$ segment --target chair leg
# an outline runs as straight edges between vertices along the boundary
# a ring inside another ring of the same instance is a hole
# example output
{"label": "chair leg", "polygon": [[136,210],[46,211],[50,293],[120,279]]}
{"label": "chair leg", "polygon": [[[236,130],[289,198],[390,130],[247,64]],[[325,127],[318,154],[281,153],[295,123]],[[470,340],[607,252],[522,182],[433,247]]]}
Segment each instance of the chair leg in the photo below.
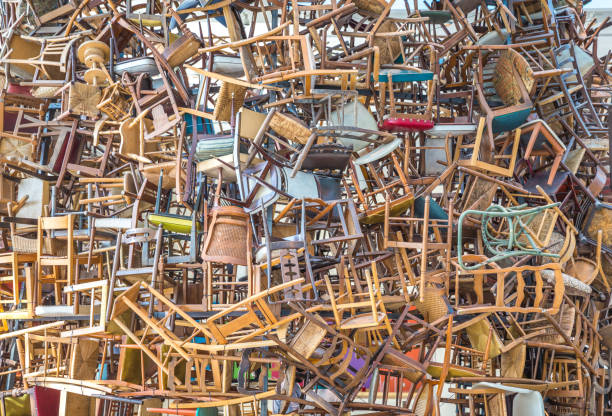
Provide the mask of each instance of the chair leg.
{"label": "chair leg", "polygon": [[550,172],[547,184],[552,185],[554,179],[561,162],[563,154],[557,154],[550,169]]}
{"label": "chair leg", "polygon": [[17,254],[13,252],[12,259],[12,267],[13,287],[14,305],[18,306],[20,302],[19,301],[19,264]]}
{"label": "chair leg", "polygon": [[56,305],[61,305],[62,303],[62,294],[60,282],[58,280],[61,276],[60,270],[58,266],[53,266],[54,285],[55,295],[55,299]]}
{"label": "chair leg", "polygon": [[486,124],[487,136],[488,140],[484,140],[482,143],[482,149],[484,150],[482,153],[482,160],[488,163],[492,163],[492,156],[494,147],[495,149],[494,142],[494,135],[492,125],[493,119],[493,115],[487,115],[486,120]]}

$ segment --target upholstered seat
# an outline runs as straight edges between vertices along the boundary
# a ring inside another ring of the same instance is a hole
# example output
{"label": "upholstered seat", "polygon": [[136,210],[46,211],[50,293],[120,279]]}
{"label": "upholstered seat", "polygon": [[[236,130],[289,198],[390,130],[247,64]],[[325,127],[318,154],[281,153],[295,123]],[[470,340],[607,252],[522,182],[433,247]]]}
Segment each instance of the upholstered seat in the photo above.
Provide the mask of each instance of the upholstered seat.
{"label": "upholstered seat", "polygon": [[379,128],[386,131],[395,132],[413,132],[431,130],[434,126],[434,122],[430,120],[418,119],[412,118],[394,117],[390,117],[383,120],[383,121],[379,126]]}

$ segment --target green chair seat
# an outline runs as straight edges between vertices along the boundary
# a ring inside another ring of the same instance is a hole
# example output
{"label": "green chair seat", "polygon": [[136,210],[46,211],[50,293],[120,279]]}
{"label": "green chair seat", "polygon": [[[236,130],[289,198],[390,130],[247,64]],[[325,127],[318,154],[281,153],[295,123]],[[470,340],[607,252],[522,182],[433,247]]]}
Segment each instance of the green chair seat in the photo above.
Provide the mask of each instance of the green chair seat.
{"label": "green chair seat", "polygon": [[[186,234],[191,233],[192,227],[192,220],[185,218],[178,218],[174,216],[159,214],[152,214],[148,216],[148,221],[152,224],[158,226],[162,226],[164,230],[177,233]],[[198,231],[200,231],[200,226],[198,223]]]}
{"label": "green chair seat", "polygon": [[447,10],[426,10],[420,11],[421,17],[429,17],[429,23],[438,24],[443,24],[449,21],[452,17],[452,13]]}
{"label": "green chair seat", "polygon": [[30,395],[26,394],[18,397],[13,397],[9,396],[4,398],[4,403],[5,411],[7,416],[27,416],[31,415],[30,399]]}

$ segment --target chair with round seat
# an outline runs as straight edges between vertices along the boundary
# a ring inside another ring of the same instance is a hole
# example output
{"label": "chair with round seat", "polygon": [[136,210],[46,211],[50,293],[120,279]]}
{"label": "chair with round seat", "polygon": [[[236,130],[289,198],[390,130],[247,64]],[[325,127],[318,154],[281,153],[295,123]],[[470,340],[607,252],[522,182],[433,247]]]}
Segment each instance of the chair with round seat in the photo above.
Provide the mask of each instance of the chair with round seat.
{"label": "chair with round seat", "polygon": [[94,40],[90,40],[82,43],[77,50],[77,54],[79,61],[86,65],[89,69],[84,73],[84,78],[89,85],[101,85],[113,80],[108,72],[105,65],[107,64],[110,58],[110,47],[103,42]]}

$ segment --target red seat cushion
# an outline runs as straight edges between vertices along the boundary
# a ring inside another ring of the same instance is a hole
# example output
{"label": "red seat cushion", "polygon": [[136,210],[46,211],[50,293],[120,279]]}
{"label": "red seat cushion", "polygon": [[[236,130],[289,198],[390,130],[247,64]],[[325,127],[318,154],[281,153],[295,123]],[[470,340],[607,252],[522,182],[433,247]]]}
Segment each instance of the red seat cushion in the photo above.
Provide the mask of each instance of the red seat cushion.
{"label": "red seat cushion", "polygon": [[15,84],[9,83],[7,90],[8,93],[19,94],[31,96],[31,87],[25,86],[21,86],[17,84]]}
{"label": "red seat cushion", "polygon": [[429,120],[406,118],[387,118],[383,120],[382,124],[379,124],[379,129],[392,132],[409,131],[423,131],[431,129],[434,127],[434,122]]}

